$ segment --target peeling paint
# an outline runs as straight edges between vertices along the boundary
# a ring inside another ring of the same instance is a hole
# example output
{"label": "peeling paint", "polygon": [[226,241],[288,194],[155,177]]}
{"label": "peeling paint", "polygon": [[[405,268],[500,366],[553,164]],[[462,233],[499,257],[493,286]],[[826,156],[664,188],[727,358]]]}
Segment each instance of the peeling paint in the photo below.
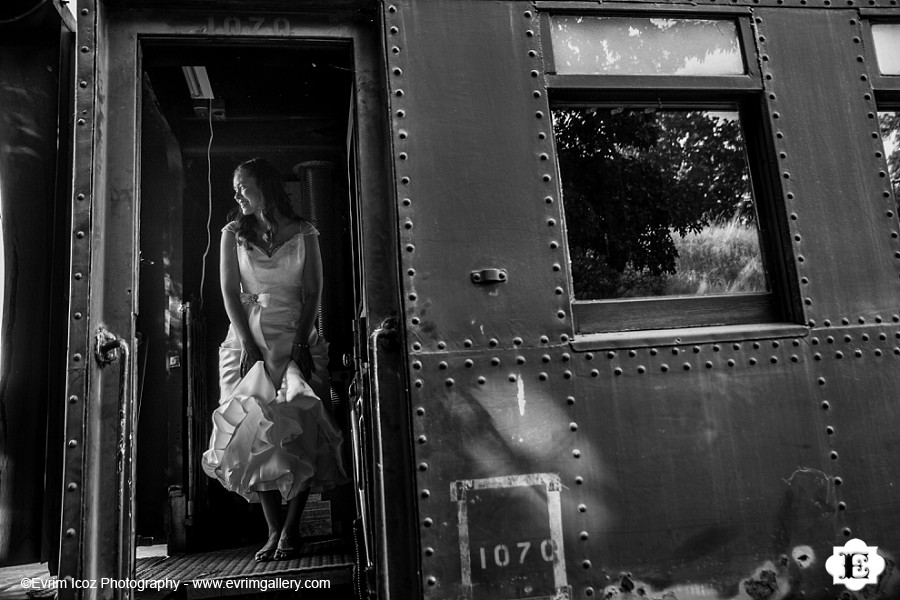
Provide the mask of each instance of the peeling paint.
{"label": "peeling paint", "polygon": [[794,548],[791,555],[795,563],[802,569],[806,569],[813,565],[816,561],[815,553],[811,547],[806,545],[799,545]]}
{"label": "peeling paint", "polygon": [[525,415],[525,403],[526,405],[524,382],[523,378],[520,372],[517,376],[517,397],[520,415],[523,416]]}
{"label": "peeling paint", "polygon": [[756,578],[752,578],[744,581],[743,584],[745,592],[754,600],[767,600],[773,597],[778,591],[777,575],[773,570],[763,569]]}

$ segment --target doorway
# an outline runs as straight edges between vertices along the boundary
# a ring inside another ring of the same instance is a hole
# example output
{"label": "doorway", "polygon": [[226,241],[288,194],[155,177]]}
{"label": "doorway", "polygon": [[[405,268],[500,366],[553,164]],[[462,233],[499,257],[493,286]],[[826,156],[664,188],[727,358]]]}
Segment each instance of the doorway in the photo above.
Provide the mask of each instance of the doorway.
{"label": "doorway", "polygon": [[[256,156],[270,161],[284,177],[295,211],[317,226],[323,262],[324,288],[318,326],[330,344],[331,398],[323,398],[344,432],[345,468],[350,468],[347,386],[352,376],[344,356],[353,356],[356,266],[352,254],[354,213],[348,164],[354,70],[352,47],[348,41],[294,40],[287,42],[231,40],[146,40],[142,43],[140,159],[140,276],[136,330],[138,337],[136,400],[138,407],[135,495],[135,542],[140,546],[165,546],[168,554],[212,551],[264,543],[265,523],[260,510],[207,477],[200,468],[200,458],[209,440],[211,413],[218,404],[218,347],[228,327],[218,280],[220,232],[234,206],[231,176],[237,164]],[[348,542],[355,511],[350,485],[310,498],[301,528],[311,542]]]}

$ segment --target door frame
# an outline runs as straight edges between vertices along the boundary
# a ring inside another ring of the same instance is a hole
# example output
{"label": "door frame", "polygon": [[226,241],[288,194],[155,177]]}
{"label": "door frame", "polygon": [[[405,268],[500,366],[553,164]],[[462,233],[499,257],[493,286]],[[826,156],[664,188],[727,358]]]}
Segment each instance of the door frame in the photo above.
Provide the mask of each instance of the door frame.
{"label": "door frame", "polygon": [[[382,39],[377,25],[382,19],[352,11],[339,15],[254,6],[254,10],[149,10],[107,4],[102,0],[80,0],[78,9],[69,326],[67,359],[66,410],[59,577],[79,580],[126,579],[134,575],[134,450],[136,350],[135,325],[138,298],[140,222],[141,42],[146,39],[181,41],[209,39],[243,41],[348,40],[353,47],[357,133],[356,161],[359,177],[356,211],[366,278],[363,285],[367,311],[364,327],[373,329],[400,314],[397,219],[391,174]],[[378,580],[386,598],[394,587],[418,585],[414,509],[400,519],[407,525],[375,524],[385,541]],[[396,504],[384,494],[402,494],[411,508],[412,471],[407,456],[374,482],[383,503]],[[404,352],[379,356],[383,388],[407,405]],[[128,596],[127,590],[86,590],[84,597]],[[402,458],[405,436],[390,435],[396,445]],[[384,422],[394,431],[401,417],[389,415]],[[61,598],[77,595],[73,589],[64,589]],[[410,555],[398,563],[396,552]],[[378,431],[386,424],[373,424]]]}

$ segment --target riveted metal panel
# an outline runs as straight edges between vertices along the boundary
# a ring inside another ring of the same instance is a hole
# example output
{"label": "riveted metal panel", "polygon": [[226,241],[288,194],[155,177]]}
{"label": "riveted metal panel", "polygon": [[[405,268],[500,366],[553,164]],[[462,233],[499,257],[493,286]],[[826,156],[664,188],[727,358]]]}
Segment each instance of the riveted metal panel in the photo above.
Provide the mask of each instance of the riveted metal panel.
{"label": "riveted metal panel", "polygon": [[[824,416],[828,441],[827,455],[832,463],[839,514],[835,539],[839,545],[854,537],[865,540],[887,557],[896,557],[900,551],[900,520],[896,490],[900,482],[900,467],[896,459],[898,448],[897,430],[900,425],[896,410],[897,392],[900,387],[900,325],[892,323],[843,326],[818,331],[812,339],[818,339],[817,400]],[[887,598],[897,590],[879,586],[879,592]],[[897,585],[887,577],[884,584]]]}
{"label": "riveted metal panel", "polygon": [[883,157],[874,97],[861,41],[862,33],[858,14],[855,10],[833,11],[794,11],[759,9],[755,15],[768,115],[775,136],[778,176],[781,180],[803,305],[809,324],[836,324],[845,319],[887,317],[900,307],[900,241],[897,237],[898,220]]}
{"label": "riveted metal panel", "polygon": [[579,479],[571,489],[567,506],[575,509],[564,517],[567,533],[578,532],[577,540],[567,549],[575,594],[642,592],[650,597],[681,596],[733,597],[766,587],[792,593],[817,591],[830,582],[822,566],[834,540],[836,504],[823,415],[816,396],[814,347],[804,337],[602,350],[572,354],[572,368],[577,385],[566,409],[581,451]]}
{"label": "riveted metal panel", "polygon": [[[395,171],[409,341],[414,351],[492,345],[510,348],[517,337],[534,346],[542,336],[557,341],[571,332],[563,243],[551,143],[550,116],[540,65],[539,23],[530,3],[464,1],[454,2],[392,2],[386,15],[386,40],[390,86]],[[504,269],[508,275],[504,282],[473,281],[472,274],[487,269]]]}

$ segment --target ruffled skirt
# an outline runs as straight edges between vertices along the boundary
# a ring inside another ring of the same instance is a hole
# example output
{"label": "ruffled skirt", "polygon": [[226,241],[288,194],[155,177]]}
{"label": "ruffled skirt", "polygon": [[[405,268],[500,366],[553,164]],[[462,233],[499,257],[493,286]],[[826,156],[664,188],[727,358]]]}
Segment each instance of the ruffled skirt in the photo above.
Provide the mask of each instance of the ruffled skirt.
{"label": "ruffled skirt", "polygon": [[[288,501],[304,490],[322,491],[348,481],[341,459],[342,434],[313,388],[304,380],[297,365],[289,360],[283,372],[282,386],[277,391],[267,372],[268,362],[258,361],[243,378],[234,375],[235,369],[239,371],[240,347],[235,348],[227,339],[220,350],[222,400],[213,414],[213,427],[208,450],[203,454],[202,467],[208,475],[219,480],[226,489],[236,492],[251,502],[259,502],[259,491],[278,490],[284,500]],[[317,368],[312,383],[322,383],[321,370]],[[313,346],[314,354],[321,354],[322,348]]]}

